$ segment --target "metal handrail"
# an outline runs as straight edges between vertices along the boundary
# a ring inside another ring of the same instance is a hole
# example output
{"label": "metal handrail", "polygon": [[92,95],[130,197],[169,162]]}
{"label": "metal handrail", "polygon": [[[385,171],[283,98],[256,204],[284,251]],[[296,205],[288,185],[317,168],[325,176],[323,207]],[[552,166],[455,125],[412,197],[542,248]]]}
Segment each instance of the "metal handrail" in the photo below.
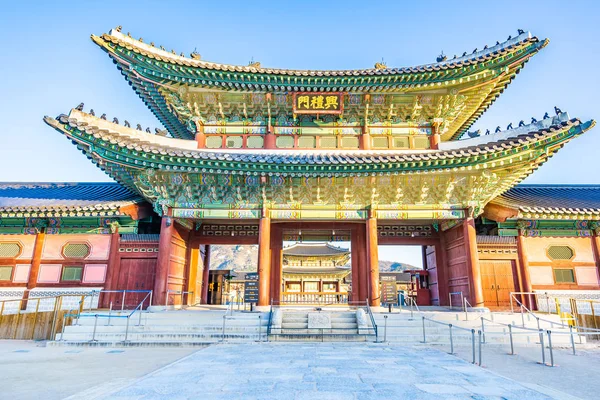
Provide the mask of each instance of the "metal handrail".
{"label": "metal handrail", "polygon": [[169,299],[169,293],[172,293],[176,295],[181,295],[181,304],[183,308],[183,296],[186,294],[192,294],[193,296],[194,292],[192,291],[183,291],[171,290],[167,289],[166,292],[165,307],[168,307]]}
{"label": "metal handrail", "polygon": [[452,296],[460,295],[461,301],[460,300],[460,304],[462,307],[464,303],[463,300],[464,299],[463,292],[461,291],[457,292],[450,292],[449,295],[449,307],[452,311],[453,307],[452,302]]}
{"label": "metal handrail", "polygon": [[366,300],[366,305],[367,313],[369,316],[374,330],[375,336],[375,340],[377,341],[378,334],[377,332],[378,328],[376,323],[371,309],[370,306],[368,298]]}

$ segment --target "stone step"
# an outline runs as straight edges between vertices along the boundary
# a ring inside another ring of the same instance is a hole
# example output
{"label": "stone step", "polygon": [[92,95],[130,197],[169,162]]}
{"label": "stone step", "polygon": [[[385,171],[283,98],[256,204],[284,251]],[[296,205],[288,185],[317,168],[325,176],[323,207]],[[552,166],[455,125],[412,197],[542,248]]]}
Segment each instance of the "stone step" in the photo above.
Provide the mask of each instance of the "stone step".
{"label": "stone step", "polygon": [[[218,325],[212,326],[176,326],[172,327],[162,326],[139,326],[131,325],[129,328],[129,332],[145,333],[162,332],[204,333],[205,332],[222,332],[223,327]],[[263,325],[259,327],[255,325],[256,326],[226,326],[226,332],[258,332],[259,328],[262,331],[266,331],[268,325]],[[124,333],[126,329],[122,326],[96,326],[96,332],[109,333]],[[67,333],[73,333],[77,332],[86,333],[91,333],[95,330],[93,326],[66,326],[64,331]]]}
{"label": "stone step", "polygon": [[[192,334],[174,333],[170,332],[162,333],[145,334],[141,333],[133,333],[129,332],[127,336],[128,340],[137,341],[199,341],[197,340],[214,342],[220,340],[224,337],[251,341],[256,340],[260,337],[266,337],[266,332],[260,335],[256,334],[238,334],[227,332],[224,336],[220,333],[206,334]],[[126,334],[100,333],[96,333],[95,340],[103,342],[120,341],[124,340]],[[87,341],[92,340],[93,335],[90,333],[65,333],[62,339],[65,341]],[[56,336],[56,340],[61,340],[60,334]]]}
{"label": "stone step", "polygon": [[374,341],[374,337],[371,335],[345,334],[323,334],[325,335],[317,334],[300,335],[290,334],[292,335],[283,334],[279,335],[270,336],[268,340],[282,342],[286,341],[303,342],[359,342]]}

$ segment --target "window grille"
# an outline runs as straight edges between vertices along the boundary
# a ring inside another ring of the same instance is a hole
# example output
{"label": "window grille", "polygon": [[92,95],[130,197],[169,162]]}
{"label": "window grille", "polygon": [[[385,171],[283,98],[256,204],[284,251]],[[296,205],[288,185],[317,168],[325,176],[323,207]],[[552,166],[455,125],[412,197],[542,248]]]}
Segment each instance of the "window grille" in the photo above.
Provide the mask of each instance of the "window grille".
{"label": "window grille", "polygon": [[414,142],[414,147],[418,149],[426,149],[430,147],[430,142],[428,137],[426,136],[417,136],[413,138]]}
{"label": "window grille", "polygon": [[567,246],[550,246],[547,251],[548,257],[553,260],[571,260],[574,256],[574,251],[571,247]]}
{"label": "window grille", "polygon": [[63,270],[61,280],[64,281],[81,281],[83,269],[83,267],[77,266],[75,267],[65,267]]}
{"label": "window grille", "polygon": [[572,269],[554,269],[555,283],[575,283],[575,279],[574,272]]}
{"label": "window grille", "polygon": [[320,140],[320,147],[323,148],[337,148],[337,137],[333,136],[322,136]]}
{"label": "window grille", "polygon": [[0,281],[10,281],[12,278],[12,271],[13,267],[11,266],[0,266]]}
{"label": "window grille", "polygon": [[227,137],[226,142],[227,148],[241,148],[243,144],[243,140],[241,136],[231,136]]}
{"label": "window grille", "polygon": [[393,141],[394,148],[409,148],[409,141],[408,137],[395,137],[394,136]]}
{"label": "window grille", "polygon": [[21,251],[21,247],[19,243],[11,242],[13,243],[0,243],[0,258],[13,258],[17,257],[20,253]]}
{"label": "window grille", "polygon": [[315,148],[316,146],[316,141],[315,137],[309,136],[300,136],[298,139],[298,146],[301,148]]}
{"label": "window grille", "polygon": [[279,148],[293,148],[294,146],[294,138],[291,136],[278,136],[276,140],[276,147]]}
{"label": "window grille", "polygon": [[343,137],[342,140],[342,146],[345,148],[359,148],[359,141],[358,137]]}
{"label": "window grille", "polygon": [[86,258],[90,253],[90,248],[88,244],[82,243],[68,243],[63,250],[63,254],[65,258]]}
{"label": "window grille", "polygon": [[247,148],[263,148],[264,146],[264,141],[262,137],[258,136],[248,136],[247,139]]}
{"label": "window grille", "polygon": [[375,148],[388,148],[389,146],[388,140],[387,136],[385,137],[372,137],[372,147]]}
{"label": "window grille", "polygon": [[206,147],[209,148],[221,148],[222,146],[222,138],[219,136],[208,136],[206,139]]}

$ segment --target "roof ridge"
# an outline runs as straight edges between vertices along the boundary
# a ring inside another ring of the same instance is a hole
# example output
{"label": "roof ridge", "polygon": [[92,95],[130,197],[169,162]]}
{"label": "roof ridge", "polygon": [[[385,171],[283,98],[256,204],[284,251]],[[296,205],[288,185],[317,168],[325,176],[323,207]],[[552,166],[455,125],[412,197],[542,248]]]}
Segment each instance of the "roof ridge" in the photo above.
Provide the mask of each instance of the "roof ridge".
{"label": "roof ridge", "polygon": [[268,68],[250,65],[246,66],[207,61],[175,54],[163,48],[157,48],[152,43],[148,44],[132,37],[129,33],[126,35],[121,33],[121,26],[99,36],[91,34],[91,39],[101,47],[101,41],[105,41],[108,36],[143,50],[166,58],[174,62],[182,62],[203,68],[234,69],[256,73],[270,73],[291,74],[298,73],[310,75],[310,73],[321,73],[346,75],[358,72],[372,72],[376,74],[382,74],[412,72],[429,68],[449,68],[460,67],[465,62],[470,62],[505,49],[522,44],[527,41],[540,43],[540,49],[548,45],[548,39],[539,39],[528,31],[518,30],[517,36],[510,35],[507,39],[492,46],[486,46],[481,50],[468,54],[464,51],[463,56],[438,62],[421,64],[415,66],[384,68],[385,69],[371,68],[349,69],[321,70],[308,70],[285,68]]}

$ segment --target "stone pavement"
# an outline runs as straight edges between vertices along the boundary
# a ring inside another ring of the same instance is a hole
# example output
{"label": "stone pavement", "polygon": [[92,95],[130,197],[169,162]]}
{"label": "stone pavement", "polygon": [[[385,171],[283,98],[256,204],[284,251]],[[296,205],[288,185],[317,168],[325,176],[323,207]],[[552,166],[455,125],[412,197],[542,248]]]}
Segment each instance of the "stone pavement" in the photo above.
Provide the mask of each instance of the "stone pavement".
{"label": "stone pavement", "polygon": [[324,343],[264,343],[260,344],[225,344],[210,346],[158,370],[121,389],[111,390],[93,398],[128,400],[155,399],[245,399],[328,400],[365,399],[508,399],[564,399],[570,397],[554,391],[550,394],[530,389],[512,380],[505,378],[432,348],[365,343],[358,344]]}

